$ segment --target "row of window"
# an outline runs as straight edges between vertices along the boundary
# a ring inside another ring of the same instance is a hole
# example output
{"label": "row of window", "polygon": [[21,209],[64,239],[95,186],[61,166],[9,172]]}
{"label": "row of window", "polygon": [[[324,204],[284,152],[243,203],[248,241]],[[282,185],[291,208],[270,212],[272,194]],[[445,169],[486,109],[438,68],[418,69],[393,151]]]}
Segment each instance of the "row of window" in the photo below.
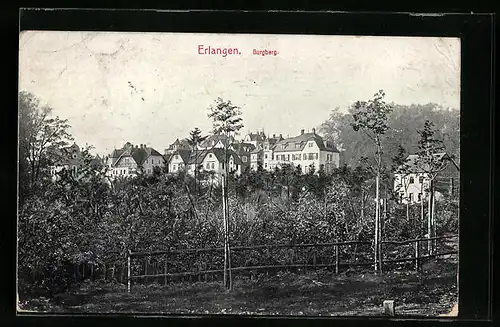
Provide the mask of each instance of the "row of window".
{"label": "row of window", "polygon": [[[291,154],[281,155],[276,155],[276,160],[281,161],[290,161],[290,158],[292,161],[309,160],[316,160],[320,157],[318,153],[305,153],[303,154],[295,154],[289,155]],[[272,159],[274,160],[274,154]]]}
{"label": "row of window", "polygon": [[[414,177],[410,177],[409,180],[409,184],[413,184],[415,181]],[[422,184],[424,180],[424,178],[425,177],[421,176],[418,179],[419,183]]]}

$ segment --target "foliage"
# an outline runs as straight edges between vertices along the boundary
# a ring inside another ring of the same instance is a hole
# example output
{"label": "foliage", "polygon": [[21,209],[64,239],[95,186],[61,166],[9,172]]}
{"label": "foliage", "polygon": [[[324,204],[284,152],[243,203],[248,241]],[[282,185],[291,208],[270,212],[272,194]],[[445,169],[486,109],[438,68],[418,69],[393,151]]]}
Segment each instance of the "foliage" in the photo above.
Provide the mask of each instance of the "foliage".
{"label": "foliage", "polygon": [[68,121],[59,118],[51,116],[52,108],[40,105],[40,100],[30,93],[23,91],[19,93],[19,171],[20,198],[21,204],[26,197],[33,193],[37,188],[38,184],[43,177],[45,169],[50,162],[58,159],[56,150],[66,145],[73,139],[68,132],[69,126]]}
{"label": "foliage", "polygon": [[[440,107],[436,104],[400,105],[391,103],[392,111],[387,115],[389,128],[385,133],[386,137],[381,141],[384,151],[382,155],[384,162],[390,162],[397,154],[400,145],[409,153],[415,153],[418,149],[418,143],[420,136],[417,132],[424,124],[426,120],[432,121],[437,132],[436,136],[443,140],[444,145],[449,153],[459,158],[460,154],[459,142],[460,138],[460,116],[458,110]],[[363,158],[372,152],[372,142],[366,134],[354,131],[351,126],[354,121],[352,116],[355,109],[353,105],[344,112],[337,108],[332,110],[329,118],[321,126],[321,131],[327,139],[334,142],[342,151],[342,159],[346,165],[354,167],[360,164]]]}

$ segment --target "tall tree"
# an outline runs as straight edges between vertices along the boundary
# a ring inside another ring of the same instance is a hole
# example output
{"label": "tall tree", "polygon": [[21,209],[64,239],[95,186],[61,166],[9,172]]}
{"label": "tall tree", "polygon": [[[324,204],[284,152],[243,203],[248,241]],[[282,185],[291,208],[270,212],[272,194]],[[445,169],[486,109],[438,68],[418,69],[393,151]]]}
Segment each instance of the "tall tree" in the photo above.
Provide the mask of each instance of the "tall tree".
{"label": "tall tree", "polygon": [[385,95],[384,91],[380,90],[369,101],[357,101],[354,105],[353,117],[354,121],[350,124],[354,130],[363,132],[371,141],[375,151],[373,156],[376,175],[376,190],[375,237],[374,251],[375,253],[375,272],[381,270],[380,231],[380,179],[384,169],[384,164],[382,158],[383,149],[382,144],[382,138],[389,128],[388,123],[388,115],[392,110],[392,106],[388,104],[384,101]]}
{"label": "tall tree", "polygon": [[195,184],[195,188],[194,192],[199,194],[198,179],[197,177],[199,168],[198,155],[198,145],[202,142],[208,137],[206,136],[202,136],[202,134],[201,130],[197,127],[196,127],[191,131],[190,132],[190,137],[188,140],[188,142],[191,147],[195,157],[195,165],[194,174]]}
{"label": "tall tree", "polygon": [[219,96],[213,105],[210,107],[208,116],[213,122],[213,131],[215,135],[225,135],[225,142],[223,139],[225,157],[223,165],[224,173],[222,176],[223,200],[224,235],[225,233],[224,242],[224,285],[230,290],[232,290],[231,259],[229,239],[229,228],[228,185],[229,165],[228,150],[231,137],[239,132],[239,130],[243,127],[241,115],[241,108],[231,103],[231,101],[225,101]]}
{"label": "tall tree", "polygon": [[[422,129],[417,131],[420,136],[418,143],[417,160],[417,165],[419,172],[421,172],[427,180],[428,220],[428,238],[435,236],[434,206],[435,198],[435,182],[436,178],[441,172],[445,170],[450,162],[453,162],[453,157],[445,153],[445,147],[442,140],[435,137],[436,132],[437,132],[432,121],[426,120]],[[429,239],[428,244],[428,248],[430,252],[433,252],[432,243]]]}
{"label": "tall tree", "polygon": [[35,189],[42,176],[43,170],[50,162],[50,160],[57,160],[57,151],[52,152],[48,149],[59,149],[67,145],[73,139],[67,130],[71,127],[66,120],[51,116],[52,108],[45,106],[41,106],[39,99],[32,94],[22,90],[19,94],[19,177],[21,202],[28,193]]}

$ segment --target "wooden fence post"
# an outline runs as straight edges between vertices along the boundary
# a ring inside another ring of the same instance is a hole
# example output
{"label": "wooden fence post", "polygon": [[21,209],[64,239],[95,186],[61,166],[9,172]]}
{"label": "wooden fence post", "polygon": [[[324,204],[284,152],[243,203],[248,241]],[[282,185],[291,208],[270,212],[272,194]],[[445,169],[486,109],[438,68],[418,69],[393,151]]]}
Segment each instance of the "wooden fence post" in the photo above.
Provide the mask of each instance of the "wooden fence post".
{"label": "wooden fence post", "polygon": [[414,244],[415,252],[415,270],[417,273],[420,269],[420,258],[419,244],[419,240],[416,240]]}
{"label": "wooden fence post", "polygon": [[167,257],[165,257],[164,268],[164,285],[167,285]]}
{"label": "wooden fence post", "polygon": [[131,252],[129,249],[127,257],[127,292],[130,293],[131,283]]}
{"label": "wooden fence post", "polygon": [[339,272],[339,260],[340,262],[339,255],[339,245],[337,245],[339,244],[335,245],[335,261],[336,259],[335,266],[335,273],[338,274]]}
{"label": "wooden fence post", "polygon": [[380,236],[379,251],[379,258],[380,256],[379,263],[379,270],[382,275],[383,271],[383,242],[380,240],[382,239]]}

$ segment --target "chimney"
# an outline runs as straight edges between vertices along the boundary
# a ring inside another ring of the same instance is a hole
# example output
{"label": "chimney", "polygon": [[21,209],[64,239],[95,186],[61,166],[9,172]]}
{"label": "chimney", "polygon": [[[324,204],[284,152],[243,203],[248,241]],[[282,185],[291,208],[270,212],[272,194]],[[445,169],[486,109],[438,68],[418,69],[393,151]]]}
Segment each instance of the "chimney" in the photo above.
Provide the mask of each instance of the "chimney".
{"label": "chimney", "polygon": [[273,138],[276,138],[275,134],[273,134]]}
{"label": "chimney", "polygon": [[280,132],[279,137],[282,138],[282,134]]}
{"label": "chimney", "polygon": [[304,133],[304,129],[301,129],[301,135],[305,134]]}
{"label": "chimney", "polygon": [[138,145],[135,145],[135,148],[138,148]]}
{"label": "chimney", "polygon": [[315,131],[316,131],[314,127],[312,130],[313,135],[314,134],[316,134]]}

